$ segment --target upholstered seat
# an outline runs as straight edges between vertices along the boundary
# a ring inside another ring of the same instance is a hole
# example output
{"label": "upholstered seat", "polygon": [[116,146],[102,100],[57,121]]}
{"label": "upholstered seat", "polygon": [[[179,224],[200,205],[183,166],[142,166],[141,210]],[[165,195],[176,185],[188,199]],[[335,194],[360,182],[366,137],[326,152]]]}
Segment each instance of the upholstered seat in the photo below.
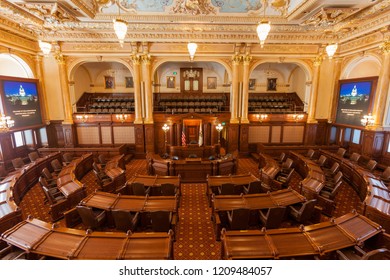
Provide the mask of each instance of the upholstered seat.
{"label": "upholstered seat", "polygon": [[230,183],[224,183],[226,184],[222,184],[219,188],[218,186],[218,193],[221,195],[234,195],[235,193],[235,185]]}
{"label": "upholstered seat", "polygon": [[144,196],[148,195],[150,191],[150,187],[146,188],[143,183],[138,182],[134,182],[131,184],[131,188],[134,195],[143,196]]}
{"label": "upholstered seat", "polygon": [[110,211],[114,220],[115,227],[118,231],[119,230],[127,232],[128,230],[135,231],[136,228],[138,224],[139,218],[139,213],[132,214],[131,212],[118,209],[114,209]]}
{"label": "upholstered seat", "polygon": [[166,184],[161,184],[161,192],[163,196],[173,196],[177,194],[177,189],[174,184],[168,183],[164,183]]}
{"label": "upholstered seat", "polygon": [[306,223],[311,217],[313,213],[314,208],[318,200],[314,199],[304,202],[303,204],[295,205],[290,205],[289,208],[289,213],[291,217],[295,220],[300,223]]}
{"label": "upholstered seat", "polygon": [[60,174],[59,173],[62,169],[62,165],[58,159],[55,159],[51,161],[51,165],[53,169],[53,170],[56,174]]}
{"label": "upholstered seat", "polygon": [[244,187],[244,192],[247,194],[253,194],[260,193],[262,192],[261,185],[261,181],[254,181],[249,183],[248,187]]}
{"label": "upholstered seat", "polygon": [[16,170],[20,169],[24,167],[24,163],[22,159],[19,157],[17,158],[11,160],[11,161],[14,168]]}
{"label": "upholstered seat", "polygon": [[244,230],[248,228],[249,227],[250,209],[242,208],[238,208],[240,209],[234,209],[231,211],[227,212],[228,216],[229,229],[233,230]]}
{"label": "upholstered seat", "polygon": [[76,207],[78,212],[82,220],[84,226],[91,229],[95,229],[101,227],[105,222],[106,218],[106,214],[104,210],[96,209],[91,208],[93,207],[81,206],[83,205],[79,205],[77,206]]}
{"label": "upholstered seat", "polygon": [[278,228],[281,223],[284,219],[285,217],[286,207],[276,207],[274,208],[270,208],[266,210],[259,210],[259,215],[260,221],[263,226],[268,229]]}
{"label": "upholstered seat", "polygon": [[30,153],[29,152],[28,156],[31,162],[35,162],[39,157],[39,154],[35,151]]}

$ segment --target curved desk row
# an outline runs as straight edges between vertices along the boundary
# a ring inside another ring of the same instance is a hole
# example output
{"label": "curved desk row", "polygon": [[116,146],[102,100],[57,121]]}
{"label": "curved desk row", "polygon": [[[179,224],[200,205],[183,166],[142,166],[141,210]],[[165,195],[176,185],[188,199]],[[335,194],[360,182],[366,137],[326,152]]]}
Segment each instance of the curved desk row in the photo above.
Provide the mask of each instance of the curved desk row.
{"label": "curved desk row", "polygon": [[262,231],[258,230],[236,231],[222,231],[221,240],[222,238],[222,259],[275,259],[299,257],[322,256],[337,250],[363,244],[367,240],[375,236],[384,234],[381,226],[361,215],[354,213],[349,213],[331,221],[298,228],[289,228],[266,230]]}
{"label": "curved desk row", "polygon": [[274,180],[281,169],[277,161],[271,157],[272,156],[266,154],[260,153],[259,156],[259,162],[260,178],[262,182],[262,184],[266,189],[271,190],[280,189],[279,184],[275,187],[275,180]]}
{"label": "curved desk row", "polygon": [[125,169],[126,171],[125,162],[125,156],[123,155],[117,155],[113,157],[105,164],[104,170],[107,176],[110,177],[111,181],[110,183],[104,184],[101,186],[101,190],[107,192],[118,192],[116,191],[126,184],[126,176]]}
{"label": "curved desk row", "polygon": [[163,159],[157,155],[147,156],[148,166],[148,173],[151,175],[176,176],[181,176],[181,182],[205,182],[208,174],[209,176],[236,174],[237,169],[238,159],[234,157],[229,157],[225,159],[209,160],[204,160],[200,158],[188,158],[184,160],[177,160]]}
{"label": "curved desk row", "polygon": [[304,179],[300,182],[301,192],[308,200],[317,199],[321,190],[323,187],[326,181],[324,173],[320,166],[311,160],[302,155],[295,152],[290,152],[289,157],[295,162],[294,168]]}
{"label": "curved desk row", "polygon": [[211,203],[212,205],[212,219],[214,222],[214,227],[217,240],[219,240],[222,227],[228,223],[226,212],[235,209],[244,208],[252,210],[250,221],[249,224],[256,224],[258,220],[258,210],[272,208],[282,206],[288,207],[287,206],[299,203],[305,202],[306,198],[290,188],[271,192],[258,194],[238,195],[225,195],[213,196]]}
{"label": "curved desk row", "polygon": [[57,178],[57,188],[61,191],[65,198],[64,200],[61,200],[54,204],[50,205],[50,213],[52,221],[56,221],[64,216],[64,212],[72,208],[78,204],[82,199],[86,197],[86,189],[84,185],[79,181],[85,174],[91,170],[92,166],[93,159],[93,155],[90,153],[82,156],[73,160],[67,166],[63,167],[59,174]]}
{"label": "curved desk row", "polygon": [[5,241],[29,253],[60,259],[108,260],[123,259],[129,260],[130,259],[142,260],[149,259],[173,259],[173,239],[171,233],[138,233],[128,234],[117,232],[88,232],[88,231],[57,227],[53,224],[48,223],[35,219],[29,219],[20,223],[3,233],[1,237]]}
{"label": "curved desk row", "polygon": [[336,154],[321,150],[321,153],[325,155],[331,162],[331,164],[336,161],[340,164],[340,169],[343,174],[343,178],[349,181],[349,182],[354,188],[364,205],[363,214],[372,220],[382,225],[387,232],[390,232],[390,191],[382,181],[376,176],[362,167],[346,158],[341,157]]}
{"label": "curved desk row", "polygon": [[0,182],[0,233],[13,226],[22,220],[22,214],[20,208],[18,207],[23,197],[36,183],[44,167],[51,169],[51,161],[55,159],[61,160],[61,154],[57,152],[38,159],[34,162],[26,165],[22,168],[17,170]]}

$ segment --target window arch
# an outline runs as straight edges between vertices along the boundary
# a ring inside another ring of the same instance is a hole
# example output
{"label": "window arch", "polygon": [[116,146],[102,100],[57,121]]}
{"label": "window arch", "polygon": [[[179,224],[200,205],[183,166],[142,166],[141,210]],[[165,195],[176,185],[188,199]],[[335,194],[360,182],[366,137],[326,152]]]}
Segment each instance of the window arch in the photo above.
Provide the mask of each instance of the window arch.
{"label": "window arch", "polygon": [[0,54],[0,75],[17,77],[26,78],[34,78],[33,72],[29,66],[24,60],[17,56],[12,54],[8,54],[2,53],[4,54]]}

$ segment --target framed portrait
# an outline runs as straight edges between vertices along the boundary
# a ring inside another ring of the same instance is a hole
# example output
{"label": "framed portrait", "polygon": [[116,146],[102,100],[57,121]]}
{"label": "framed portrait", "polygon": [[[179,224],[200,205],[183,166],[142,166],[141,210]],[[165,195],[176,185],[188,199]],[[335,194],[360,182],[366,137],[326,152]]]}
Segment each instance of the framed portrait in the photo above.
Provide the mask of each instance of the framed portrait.
{"label": "framed portrait", "polygon": [[217,87],[217,78],[215,77],[207,77],[207,89],[216,89]]}
{"label": "framed portrait", "polygon": [[133,77],[125,77],[125,87],[128,88],[133,88],[134,86],[134,84]]}
{"label": "framed portrait", "polygon": [[267,91],[276,91],[277,79],[278,78],[267,78]]}
{"label": "framed portrait", "polygon": [[175,76],[167,76],[167,88],[175,88]]}
{"label": "framed portrait", "polygon": [[256,79],[249,79],[249,90],[255,90],[256,83]]}
{"label": "framed portrait", "polygon": [[115,88],[115,81],[114,77],[110,76],[104,76],[105,80],[105,88],[107,89],[111,89]]}
{"label": "framed portrait", "polygon": [[372,105],[377,85],[378,77],[366,77],[368,78],[349,79],[339,80],[338,91],[338,99],[336,119],[336,123],[357,126],[363,126],[361,120],[365,114],[371,113]]}

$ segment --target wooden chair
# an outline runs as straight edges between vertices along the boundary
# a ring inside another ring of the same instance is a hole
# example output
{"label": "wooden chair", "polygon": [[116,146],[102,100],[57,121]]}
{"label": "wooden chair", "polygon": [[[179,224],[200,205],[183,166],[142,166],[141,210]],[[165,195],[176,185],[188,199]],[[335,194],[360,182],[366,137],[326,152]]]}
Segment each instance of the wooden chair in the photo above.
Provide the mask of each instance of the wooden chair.
{"label": "wooden chair", "polygon": [[315,151],[313,149],[309,149],[306,155],[307,158],[312,159],[314,157]]}
{"label": "wooden chair", "polygon": [[302,204],[294,205],[290,205],[289,208],[289,213],[292,218],[298,222],[303,224],[307,222],[311,217],[313,213],[314,208],[317,202],[316,198],[311,200],[307,201]]}
{"label": "wooden chair", "polygon": [[235,193],[235,185],[231,183],[225,183],[218,187],[218,193],[221,195],[234,195]]}
{"label": "wooden chair", "polygon": [[340,180],[332,187],[334,188],[330,188],[324,187],[320,192],[320,196],[324,197],[328,199],[333,200],[340,189],[341,183],[342,185],[342,180]]}
{"label": "wooden chair", "polygon": [[131,184],[131,188],[134,196],[135,195],[140,196],[144,196],[148,195],[150,191],[150,187],[146,188],[143,183],[138,182],[134,182],[132,183]]}
{"label": "wooden chair", "polygon": [[39,182],[42,189],[45,195],[45,199],[44,202],[47,202],[51,205],[53,205],[60,201],[65,199],[65,196],[60,192],[56,186],[49,186],[44,177],[40,176],[39,178]]}
{"label": "wooden chair", "polygon": [[340,171],[339,170],[333,178],[328,178],[325,183],[325,187],[333,188],[340,180],[341,182],[342,176],[343,178],[343,173]]}
{"label": "wooden chair", "polygon": [[90,207],[79,205],[76,208],[82,220],[84,226],[91,229],[95,229],[100,227],[105,223],[106,217],[106,212],[103,210],[98,209],[94,209]]}
{"label": "wooden chair", "polygon": [[136,227],[137,227],[139,219],[139,213],[137,212],[133,215],[131,212],[118,209],[114,209],[110,211],[114,220],[115,228],[118,230],[127,232],[128,230],[135,231]]}
{"label": "wooden chair", "polygon": [[326,177],[334,177],[339,170],[340,166],[341,165],[337,162],[334,162],[332,166],[330,167],[332,168],[325,168],[323,167],[322,169]]}
{"label": "wooden chair", "polygon": [[172,228],[173,218],[173,213],[170,211],[155,211],[151,212],[151,222],[152,230],[156,232],[167,232]]}
{"label": "wooden chair", "polygon": [[55,174],[59,174],[62,169],[62,165],[58,159],[55,159],[51,161],[51,165]]}
{"label": "wooden chair", "polygon": [[287,156],[283,151],[278,158],[275,158],[275,160],[277,160],[279,164],[282,164],[286,159]]}
{"label": "wooden chair", "polygon": [[364,251],[364,250],[357,246],[341,250],[337,250],[336,253],[339,260],[390,260],[390,250],[386,248],[380,248],[372,250],[368,252]]}
{"label": "wooden chair", "polygon": [[23,162],[22,158],[18,157],[19,158],[12,159],[11,161],[14,168],[16,170],[20,169],[24,167],[24,160]]}
{"label": "wooden chair", "polygon": [[103,154],[99,154],[98,157],[98,162],[101,167],[105,167],[105,166],[107,162],[106,156]]}
{"label": "wooden chair", "polygon": [[292,177],[293,171],[294,173],[294,168],[291,168],[289,172],[290,173],[281,173],[276,177],[276,181],[280,182],[281,183],[281,187],[288,187],[288,185]]}
{"label": "wooden chair", "polygon": [[93,173],[95,176],[97,182],[102,189],[106,189],[104,187],[111,183],[112,181],[112,179],[105,174],[96,172],[96,170],[92,169]]}
{"label": "wooden chair", "polygon": [[315,160],[315,161],[320,167],[325,166],[326,160],[327,162],[327,157],[323,155],[321,155],[318,160]]}
{"label": "wooden chair", "polygon": [[228,211],[227,214],[228,221],[230,230],[244,230],[248,228],[249,227],[250,209],[244,208],[239,208],[237,209],[233,209],[232,211]]}
{"label": "wooden chair", "polygon": [[262,224],[266,229],[271,229],[278,228],[285,217],[286,207],[277,207],[273,208],[270,208],[266,210],[259,210],[259,215],[260,221]]}
{"label": "wooden chair", "polygon": [[165,184],[161,184],[161,192],[163,196],[175,196],[177,193],[177,189],[174,184],[170,183],[163,183]]}
{"label": "wooden chair", "polygon": [[64,162],[64,164],[67,165],[72,162],[74,158],[72,154],[70,153],[65,153],[62,155]]}
{"label": "wooden chair", "polygon": [[39,154],[35,151],[30,153],[29,152],[28,156],[31,162],[35,162],[39,157]]}
{"label": "wooden chair", "polygon": [[244,187],[244,190],[245,194],[251,194],[262,193],[261,182],[262,181],[254,181],[249,183],[248,187]]}
{"label": "wooden chair", "polygon": [[380,178],[385,184],[389,184],[390,180],[390,166],[386,167],[386,168],[380,176]]}
{"label": "wooden chair", "polygon": [[8,173],[5,168],[4,165],[0,165],[0,181],[6,178],[8,174]]}
{"label": "wooden chair", "polygon": [[346,149],[342,148],[338,148],[337,152],[335,153],[341,157],[345,157],[344,156],[346,152]]}
{"label": "wooden chair", "polygon": [[359,158],[360,160],[361,155],[355,152],[353,153],[352,154],[349,159],[354,162],[358,163]]}
{"label": "wooden chair", "polygon": [[100,168],[94,161],[92,164],[93,169],[98,175],[101,179],[105,179],[110,178],[105,172],[104,169]]}
{"label": "wooden chair", "polygon": [[377,164],[378,163],[374,160],[369,160],[366,166],[366,170],[367,169],[371,172],[376,168]]}

